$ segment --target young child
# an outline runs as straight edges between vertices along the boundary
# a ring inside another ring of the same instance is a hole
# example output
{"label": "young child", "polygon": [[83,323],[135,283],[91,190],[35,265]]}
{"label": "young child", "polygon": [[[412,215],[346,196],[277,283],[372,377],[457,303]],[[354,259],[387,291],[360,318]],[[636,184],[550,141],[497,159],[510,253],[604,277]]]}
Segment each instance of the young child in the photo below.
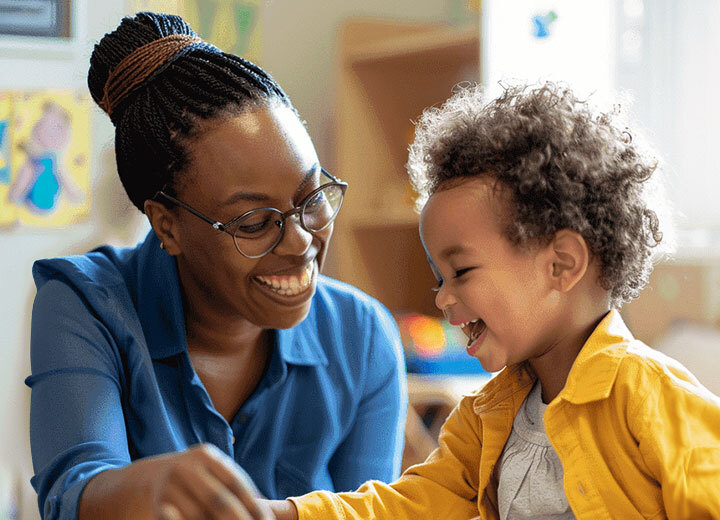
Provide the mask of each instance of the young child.
{"label": "young child", "polygon": [[467,350],[489,371],[502,371],[475,395],[465,397],[449,417],[440,434],[440,447],[423,463],[410,468],[395,483],[368,482],[355,492],[334,494],[321,491],[271,504],[279,518],[398,519],[541,518],[633,519],[638,518],[720,518],[720,399],[708,391],[680,364],[632,338],[617,309],[638,295],[651,272],[651,253],[662,237],[656,212],[648,206],[646,185],[657,163],[642,151],[613,113],[599,114],[565,88],[550,83],[534,88],[509,87],[498,99],[485,104],[479,87],[461,88],[442,108],[426,110],[419,124],[408,167],[422,206],[420,232],[438,282],[436,304],[469,338]]}

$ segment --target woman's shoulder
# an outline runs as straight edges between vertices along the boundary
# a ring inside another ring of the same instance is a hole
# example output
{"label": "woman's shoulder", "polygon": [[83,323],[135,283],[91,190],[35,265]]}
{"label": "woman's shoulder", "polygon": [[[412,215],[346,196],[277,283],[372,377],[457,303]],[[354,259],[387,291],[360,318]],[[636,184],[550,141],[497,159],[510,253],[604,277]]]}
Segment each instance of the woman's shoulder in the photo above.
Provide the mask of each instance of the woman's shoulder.
{"label": "woman's shoulder", "polygon": [[354,286],[321,274],[318,279],[315,301],[316,312],[324,315],[331,314],[341,316],[345,319],[354,318],[362,321],[368,318],[375,319],[392,319],[389,311],[381,302]]}
{"label": "woman's shoulder", "polygon": [[143,251],[147,249],[148,236],[144,241],[133,247],[122,248],[109,245],[103,245],[86,253],[42,259],[35,261],[32,268],[33,278],[38,289],[51,280],[58,280],[76,289],[81,289],[93,286],[107,289],[117,285],[124,285],[137,276],[137,272],[142,266],[142,261]]}
{"label": "woman's shoulder", "polygon": [[376,357],[384,357],[389,360],[402,358],[400,336],[397,325],[388,309],[380,302],[357,288],[343,282],[321,275],[318,280],[317,289],[309,319],[304,322],[305,326],[313,329],[313,333],[320,337],[325,345],[336,344],[335,350],[345,356],[358,356],[366,358],[371,349]]}
{"label": "woman's shoulder", "polygon": [[147,254],[143,254],[147,240],[134,247],[122,248],[106,245],[97,248],[87,253],[38,260],[33,264],[32,273],[38,293],[37,298],[58,293],[58,291],[43,291],[43,288],[51,282],[54,287],[63,286],[77,295],[90,307],[107,307],[107,301],[114,301],[116,306],[119,301],[128,303],[135,300],[134,295],[140,285],[141,270],[149,268]]}

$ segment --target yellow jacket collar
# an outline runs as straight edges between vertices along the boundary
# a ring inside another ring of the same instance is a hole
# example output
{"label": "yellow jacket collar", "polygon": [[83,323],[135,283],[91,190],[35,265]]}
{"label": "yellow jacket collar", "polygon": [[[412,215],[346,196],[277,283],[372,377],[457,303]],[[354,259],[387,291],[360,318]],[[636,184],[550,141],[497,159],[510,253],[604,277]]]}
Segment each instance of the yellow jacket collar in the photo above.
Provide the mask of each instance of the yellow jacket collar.
{"label": "yellow jacket collar", "polygon": [[[612,390],[620,363],[629,343],[635,340],[617,310],[611,310],[598,325],[586,342],[574,362],[565,385],[558,397],[574,404],[583,404],[607,398]],[[485,385],[474,401],[474,411],[478,414],[482,414],[507,401],[521,402],[527,394],[537,378],[529,363],[524,362],[507,367]]]}
{"label": "yellow jacket collar", "polygon": [[565,385],[558,397],[575,404],[582,404],[608,398],[615,381],[620,364],[624,356],[628,346],[634,339],[617,310],[611,310],[603,319],[590,336],[578,355],[572,367]]}

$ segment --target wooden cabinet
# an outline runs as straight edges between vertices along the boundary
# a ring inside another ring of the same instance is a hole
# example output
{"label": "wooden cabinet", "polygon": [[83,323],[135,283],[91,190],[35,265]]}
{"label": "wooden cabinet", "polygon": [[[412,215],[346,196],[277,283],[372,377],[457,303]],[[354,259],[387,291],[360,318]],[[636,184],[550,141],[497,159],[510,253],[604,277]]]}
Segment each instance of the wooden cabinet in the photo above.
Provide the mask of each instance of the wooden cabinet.
{"label": "wooden cabinet", "polygon": [[356,20],[345,23],[340,35],[339,84],[336,118],[336,174],[349,183],[345,204],[337,221],[334,238],[336,275],[376,297],[393,311],[410,310],[432,315],[438,315],[431,289],[435,281],[428,267],[417,229],[418,216],[414,209],[414,195],[406,173],[407,151],[414,134],[414,123],[426,107],[439,105],[451,95],[453,86],[461,81],[480,81],[480,35],[478,27],[460,28],[443,25],[410,24],[370,20]]}

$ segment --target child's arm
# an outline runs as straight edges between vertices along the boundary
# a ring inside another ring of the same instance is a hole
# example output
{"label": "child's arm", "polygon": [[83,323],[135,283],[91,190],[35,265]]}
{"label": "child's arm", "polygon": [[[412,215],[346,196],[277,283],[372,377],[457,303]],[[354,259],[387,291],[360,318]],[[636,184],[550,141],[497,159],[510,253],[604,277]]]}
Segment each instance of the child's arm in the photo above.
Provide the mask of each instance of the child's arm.
{"label": "child's arm", "polygon": [[[477,503],[482,432],[479,419],[473,409],[474,398],[470,396],[463,399],[451,414],[440,433],[440,447],[423,463],[409,468],[398,481],[388,485],[374,480],[368,482],[355,492],[333,494],[325,491],[317,491],[303,496],[289,499],[296,505],[299,520],[307,520],[315,518],[360,519],[417,520],[427,518],[441,518],[445,520],[465,520],[478,515]],[[295,520],[293,509],[286,504],[274,507],[279,519]]]}
{"label": "child's arm", "polygon": [[631,414],[637,421],[639,448],[644,460],[661,486],[664,506],[669,519],[701,518],[720,518],[720,399],[701,386],[693,376],[678,366],[673,368],[649,385],[650,390],[636,414]]}

